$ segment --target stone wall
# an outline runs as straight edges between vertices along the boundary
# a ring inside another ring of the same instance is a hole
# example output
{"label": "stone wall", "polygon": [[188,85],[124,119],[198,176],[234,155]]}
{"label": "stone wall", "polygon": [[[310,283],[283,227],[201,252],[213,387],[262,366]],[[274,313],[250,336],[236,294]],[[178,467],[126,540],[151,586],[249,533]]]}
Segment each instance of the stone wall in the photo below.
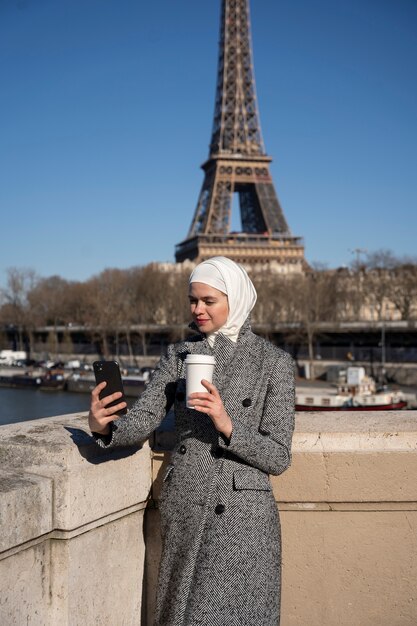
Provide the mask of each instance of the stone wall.
{"label": "stone wall", "polygon": [[[92,442],[84,415],[45,419],[0,427],[0,625],[63,626],[110,626],[151,625],[160,544],[157,501],[162,464],[167,460],[168,453],[151,453],[149,447],[106,454]],[[416,626],[417,614],[417,411],[394,413],[314,413],[297,415],[292,467],[280,477],[272,479],[276,499],[280,508],[283,540],[282,626]]]}
{"label": "stone wall", "polygon": [[87,626],[95,624],[102,626],[136,625],[141,623],[144,556],[143,519],[151,484],[151,467],[150,450],[147,445],[141,451],[129,450],[109,455],[98,448],[89,435],[85,416],[64,416],[0,427],[0,617],[1,626]]}

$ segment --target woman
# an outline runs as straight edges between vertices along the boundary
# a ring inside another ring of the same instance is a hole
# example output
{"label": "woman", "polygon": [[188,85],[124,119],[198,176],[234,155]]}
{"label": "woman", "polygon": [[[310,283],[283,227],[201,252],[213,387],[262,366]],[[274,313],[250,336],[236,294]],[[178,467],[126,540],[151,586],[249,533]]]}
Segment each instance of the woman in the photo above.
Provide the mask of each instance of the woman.
{"label": "woman", "polygon": [[[105,384],[98,385],[93,392],[89,419],[90,427],[100,446],[130,445],[145,439],[159,424],[171,406],[175,409],[177,442],[165,475],[160,498],[161,528],[163,547],[159,575],[155,624],[161,626],[273,626],[279,625],[281,548],[279,518],[268,475],[281,473],[289,466],[294,419],[294,366],[289,355],[251,332],[248,316],[256,301],[256,292],[245,270],[226,257],[215,257],[198,265],[191,274],[189,292],[191,313],[198,336],[169,347],[146,389],[130,411],[119,419],[116,412],[125,407],[124,402],[112,408],[105,407],[120,394],[110,396],[100,401],[98,395]],[[212,383],[202,381],[207,392],[190,394],[194,409],[186,408],[184,362],[187,354],[215,355],[216,364]]]}

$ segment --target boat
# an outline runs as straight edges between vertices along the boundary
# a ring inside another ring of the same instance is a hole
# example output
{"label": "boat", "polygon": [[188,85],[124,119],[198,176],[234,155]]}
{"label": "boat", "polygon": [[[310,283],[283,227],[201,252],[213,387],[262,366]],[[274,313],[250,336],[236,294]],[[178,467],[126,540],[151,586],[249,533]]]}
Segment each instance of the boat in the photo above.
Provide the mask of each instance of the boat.
{"label": "boat", "polygon": [[[61,367],[50,367],[48,362],[41,366],[22,369],[16,367],[0,368],[0,387],[25,388],[35,388],[44,391],[64,390],[73,392],[90,393],[96,385],[94,374],[90,371],[81,370],[75,371],[71,371],[67,368]],[[138,397],[143,392],[150,377],[151,368],[143,368],[139,371],[126,369],[122,370],[122,377],[125,395],[128,397]],[[54,365],[52,361],[50,365]]]}
{"label": "boat", "polygon": [[37,388],[45,391],[50,390],[61,390],[65,389],[66,383],[64,375],[59,371],[48,371],[34,370],[32,371],[26,371],[22,373],[8,372],[4,372],[0,374],[0,387],[23,388]]}
{"label": "boat", "polygon": [[317,388],[298,388],[296,392],[295,411],[342,411],[401,410],[407,408],[408,402],[402,391],[390,390],[385,387],[377,390],[375,381],[371,376],[366,375],[364,367],[347,367],[346,375],[341,378],[334,392]]}
{"label": "boat", "polygon": [[[92,373],[75,372],[66,381],[66,389],[73,392],[90,393],[96,385],[95,378]],[[122,377],[124,392],[126,397],[139,397],[145,388],[149,378],[148,376],[127,374],[126,376],[122,371]]]}

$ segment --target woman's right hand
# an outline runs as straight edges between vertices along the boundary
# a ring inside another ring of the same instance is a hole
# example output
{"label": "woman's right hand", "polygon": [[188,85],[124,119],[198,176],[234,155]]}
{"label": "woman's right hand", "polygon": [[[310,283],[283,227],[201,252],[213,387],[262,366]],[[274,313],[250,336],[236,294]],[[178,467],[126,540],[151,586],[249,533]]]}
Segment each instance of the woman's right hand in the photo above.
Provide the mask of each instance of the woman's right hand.
{"label": "woman's right hand", "polygon": [[103,435],[108,435],[110,432],[110,423],[120,417],[116,414],[127,406],[125,401],[119,403],[114,406],[108,407],[111,402],[118,399],[123,396],[121,392],[116,392],[101,399],[99,397],[100,392],[106,387],[107,382],[102,382],[95,387],[91,394],[91,403],[88,418],[90,431]]}

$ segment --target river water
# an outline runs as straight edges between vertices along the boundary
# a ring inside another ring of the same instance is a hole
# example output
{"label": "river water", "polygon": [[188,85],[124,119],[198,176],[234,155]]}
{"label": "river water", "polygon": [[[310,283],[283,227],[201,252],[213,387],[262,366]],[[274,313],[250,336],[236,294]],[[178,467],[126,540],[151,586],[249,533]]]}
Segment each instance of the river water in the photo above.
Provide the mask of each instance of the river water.
{"label": "river water", "polygon": [[0,425],[13,423],[53,416],[78,412],[88,411],[90,399],[89,394],[79,393],[73,393],[65,391],[42,391],[39,389],[26,389],[0,388]]}
{"label": "river water", "polygon": [[[0,426],[2,425],[55,416],[88,411],[90,402],[90,394],[65,391],[43,391],[39,389],[24,389],[6,388],[0,387]],[[136,398],[132,397],[127,397],[128,408],[132,405]]]}

